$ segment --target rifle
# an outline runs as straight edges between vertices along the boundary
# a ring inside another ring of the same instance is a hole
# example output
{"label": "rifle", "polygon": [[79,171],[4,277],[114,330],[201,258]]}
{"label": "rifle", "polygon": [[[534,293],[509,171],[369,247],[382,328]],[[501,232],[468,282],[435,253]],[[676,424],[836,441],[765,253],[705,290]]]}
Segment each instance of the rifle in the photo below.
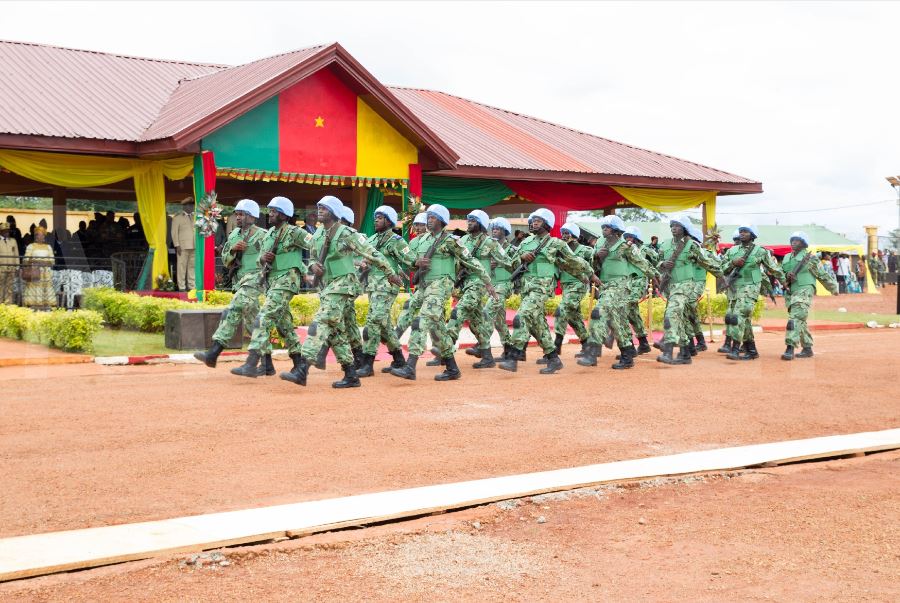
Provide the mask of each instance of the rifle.
{"label": "rifle", "polygon": [[[463,267],[458,274],[456,279],[454,283],[454,288],[458,289],[462,286],[469,275],[469,272],[467,268]],[[481,247],[488,237],[486,235],[476,246],[472,252],[473,259],[477,260],[477,255]]]}
{"label": "rifle", "polygon": [[790,291],[791,286],[794,281],[800,272],[810,259],[813,253],[807,252],[806,256],[802,259],[786,277],[786,290]]}
{"label": "rifle", "polygon": [[[331,242],[340,224],[338,223],[332,225],[332,226],[326,234],[324,241],[317,259],[317,263],[322,267],[324,275],[325,262],[330,248]],[[311,287],[319,287],[321,283],[321,277],[317,275],[313,274],[313,277],[311,281]]]}
{"label": "rifle", "polygon": [[[445,231],[442,231],[440,235],[436,237],[433,243],[423,257],[426,259],[431,259],[436,250],[437,246],[443,241],[446,235]],[[411,285],[418,286],[420,281],[423,279],[428,270],[426,267],[419,267],[413,275],[410,280]]]}
{"label": "rifle", "polygon": [[[223,286],[228,287],[232,286],[234,278],[240,269],[241,260],[243,252],[241,251],[235,252],[233,260],[226,271],[223,281]],[[247,243],[247,238],[245,235],[245,227],[242,226],[240,230],[241,240],[245,243]],[[249,227],[246,231],[250,231]]]}
{"label": "rifle", "polygon": [[[733,289],[734,284],[740,275],[743,266],[739,267],[734,266],[723,278],[723,290]],[[751,244],[743,254],[742,258],[745,262],[755,248],[755,244]]]}
{"label": "rifle", "polygon": [[[260,289],[266,289],[268,282],[268,277],[271,271],[272,264],[269,262],[263,262],[263,265],[260,271],[259,283]],[[277,255],[278,246],[286,229],[277,235],[271,251],[273,255]]]}
{"label": "rifle", "polygon": [[[515,283],[519,280],[527,270],[531,262],[521,262],[511,276],[511,281]],[[535,250],[531,252],[535,259],[540,252],[552,237],[548,234]]]}
{"label": "rifle", "polygon": [[665,268],[659,283],[658,289],[661,293],[667,290],[671,276],[671,272],[674,267],[675,262],[678,260],[686,245],[690,237],[686,234],[679,242],[669,260],[673,263],[673,268],[666,270]]}

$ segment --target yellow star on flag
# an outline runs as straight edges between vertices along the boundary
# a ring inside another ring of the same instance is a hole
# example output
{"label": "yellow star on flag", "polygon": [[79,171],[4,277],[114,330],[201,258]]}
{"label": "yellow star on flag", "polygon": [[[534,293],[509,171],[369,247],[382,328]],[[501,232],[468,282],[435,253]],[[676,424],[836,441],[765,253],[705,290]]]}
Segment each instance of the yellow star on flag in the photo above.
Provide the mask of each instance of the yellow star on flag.
{"label": "yellow star on flag", "polygon": [[320,128],[324,128],[324,123],[325,119],[323,117],[319,116],[315,118],[315,127]]}

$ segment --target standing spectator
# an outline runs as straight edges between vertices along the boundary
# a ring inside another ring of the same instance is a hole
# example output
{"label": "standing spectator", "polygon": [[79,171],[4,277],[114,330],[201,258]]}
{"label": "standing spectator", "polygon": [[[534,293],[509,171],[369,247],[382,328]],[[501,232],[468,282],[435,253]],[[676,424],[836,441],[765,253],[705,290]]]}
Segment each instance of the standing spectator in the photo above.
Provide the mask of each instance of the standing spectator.
{"label": "standing spectator", "polygon": [[873,279],[873,281],[876,287],[883,286],[883,278],[884,266],[876,251],[872,251],[868,260],[868,269]]}
{"label": "standing spectator", "polygon": [[13,239],[16,243],[18,248],[18,255],[21,257],[24,253],[23,236],[21,230],[17,227],[15,217],[9,214],[6,218],[5,222],[9,224],[10,230],[9,237]]}
{"label": "standing spectator", "polygon": [[893,274],[897,273],[898,269],[898,264],[897,255],[893,250],[888,251],[887,268],[889,273]]}
{"label": "standing spectator", "polygon": [[176,263],[178,286],[180,291],[187,291],[195,288],[195,264],[194,257],[195,241],[194,220],[193,216],[194,202],[192,197],[187,197],[181,202],[182,212],[172,217],[172,239],[176,252],[177,265]]}
{"label": "standing spectator", "polygon": [[50,308],[56,306],[56,297],[53,286],[52,277],[52,267],[54,263],[54,256],[53,249],[45,242],[46,232],[45,227],[37,227],[34,231],[34,241],[26,248],[23,263],[23,279],[25,283],[23,302],[26,307]]}
{"label": "standing spectator", "polygon": [[860,257],[857,259],[856,270],[856,275],[861,291],[865,290],[866,284],[866,273],[867,275],[866,263],[864,257]]}
{"label": "standing spectator", "polygon": [[836,273],[839,286],[839,292],[843,294],[847,293],[847,286],[849,281],[850,269],[850,264],[849,257],[845,254],[838,254],[837,266]]}
{"label": "standing spectator", "polygon": [[879,274],[879,283],[882,288],[885,286],[886,282],[887,263],[886,263],[883,251],[878,249],[877,253],[878,257],[878,264],[880,269]]}
{"label": "standing spectator", "polygon": [[10,223],[4,222],[0,224],[0,304],[4,304],[13,303],[13,288],[15,280],[16,271],[19,263],[19,252],[17,243],[11,235]]}
{"label": "standing spectator", "polygon": [[652,238],[651,239],[649,247],[654,250],[658,255],[660,250],[660,249],[658,236],[654,235],[650,237]]}

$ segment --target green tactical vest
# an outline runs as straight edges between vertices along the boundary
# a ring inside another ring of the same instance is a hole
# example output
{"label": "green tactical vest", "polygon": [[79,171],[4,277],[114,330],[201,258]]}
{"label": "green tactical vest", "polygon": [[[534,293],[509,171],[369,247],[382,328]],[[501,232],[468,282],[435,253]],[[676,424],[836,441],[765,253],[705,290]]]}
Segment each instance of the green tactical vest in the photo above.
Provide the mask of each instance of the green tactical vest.
{"label": "green tactical vest", "polygon": [[623,239],[620,238],[616,244],[609,248],[609,253],[603,263],[601,268],[600,277],[601,281],[606,281],[631,275],[631,264],[627,261],[618,257],[615,253],[621,246],[625,244]]}
{"label": "green tactical vest", "polygon": [[[747,258],[745,265],[740,269],[739,277],[735,282],[735,286],[740,287],[746,285],[750,285],[759,284],[762,279],[762,273],[760,269],[760,261],[753,261],[760,257],[760,252],[766,253],[765,249],[756,244],[753,250]],[[744,257],[745,251],[742,245],[733,257],[733,259]]]}
{"label": "green tactical vest", "polygon": [[[511,272],[498,265],[492,272],[489,266],[487,269],[493,283],[503,283],[511,281]],[[509,244],[505,247],[499,246],[505,251],[509,249]]]}
{"label": "green tactical vest", "polygon": [[[235,276],[235,282],[239,282],[246,274],[259,271],[258,261],[261,254],[260,249],[250,244],[250,242],[254,237],[258,229],[255,226],[250,228],[250,233],[247,238],[248,242],[248,247],[242,252],[240,260],[240,266]],[[239,232],[235,242],[242,239],[239,230],[236,228],[234,232]]]}
{"label": "green tactical vest", "polygon": [[[694,269],[693,280],[696,282],[705,282],[707,273],[706,269],[701,266],[697,263],[693,263],[693,268]],[[701,248],[701,253],[705,253],[702,250]]]}
{"label": "green tactical vest", "polygon": [[[801,270],[797,274],[795,279],[792,284],[792,287],[815,286],[816,282],[815,276],[811,273],[810,268],[811,264],[819,262],[818,258],[813,254]],[[807,252],[801,252],[798,254],[792,253],[785,257],[782,264],[782,268],[786,276],[793,271],[798,264],[804,259]]]}
{"label": "green tactical vest", "polygon": [[[454,257],[445,251],[437,249],[431,257],[431,262],[428,271],[425,276],[426,283],[445,278],[455,278],[456,272],[456,262]],[[430,249],[436,238],[430,232],[422,237],[423,239],[417,252],[419,257],[424,257]],[[450,239],[450,234],[443,231],[437,236],[443,236],[443,241],[439,247],[442,248],[446,246],[448,239]]]}
{"label": "green tactical vest", "polygon": [[[670,283],[677,283],[687,281],[694,280],[695,270],[695,264],[691,261],[687,247],[692,243],[688,241],[678,258],[670,274]],[[667,261],[673,256],[677,245],[672,238],[663,243],[660,250],[662,261]]]}
{"label": "green tactical vest", "polygon": [[[556,274],[556,268],[554,264],[550,262],[546,255],[546,249],[552,243],[548,241],[541,251],[529,265],[525,273],[530,276],[540,278],[553,278]],[[519,249],[523,252],[533,252],[541,245],[541,240],[533,235],[531,235],[521,242]]]}
{"label": "green tactical vest", "polygon": [[[275,256],[270,273],[270,281],[287,273],[292,269],[303,270],[303,266],[300,249],[294,249],[287,251],[283,251],[281,243],[279,240]],[[281,227],[285,230],[281,233],[282,239],[286,234],[289,228],[296,228],[286,224]]]}
{"label": "green tactical vest", "polygon": [[[576,282],[582,283],[582,279],[576,277],[565,271],[561,271],[560,281],[563,283]],[[584,251],[587,247],[578,243],[574,251],[573,249],[573,253],[577,256],[581,258]]]}
{"label": "green tactical vest", "polygon": [[[368,237],[368,243],[383,255],[395,273],[401,273],[399,265],[392,255],[385,253],[386,247],[390,245],[392,240],[402,238],[392,233],[386,235],[383,233],[377,233]],[[369,274],[369,281],[376,277],[383,277],[384,273],[381,269],[374,265],[370,265]],[[377,244],[382,236],[386,236],[386,239],[381,248]]]}
{"label": "green tactical vest", "polygon": [[[342,224],[338,224],[325,258],[323,284],[327,284],[337,278],[356,272],[356,268],[353,263],[353,256],[344,252],[338,242],[345,236],[358,236],[355,231],[351,231],[348,235],[344,235],[348,228]],[[326,229],[317,230],[314,241],[314,259],[318,259],[326,240]]]}
{"label": "green tactical vest", "polygon": [[[633,277],[639,276],[643,277],[645,275],[634,265],[630,263],[630,271],[629,275]],[[635,242],[633,246],[637,247],[638,253],[645,259],[647,259],[641,247]]]}

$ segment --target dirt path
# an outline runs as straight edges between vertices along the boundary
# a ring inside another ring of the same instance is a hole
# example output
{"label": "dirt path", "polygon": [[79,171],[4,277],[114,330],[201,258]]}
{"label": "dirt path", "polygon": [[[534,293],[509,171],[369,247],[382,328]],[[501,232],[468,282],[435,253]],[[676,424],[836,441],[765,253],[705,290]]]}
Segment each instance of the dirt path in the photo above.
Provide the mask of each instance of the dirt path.
{"label": "dirt path", "polygon": [[576,367],[573,348],[564,350],[565,370],[554,376],[537,375],[534,352],[517,374],[471,370],[472,357],[458,355],[464,374],[461,381],[439,384],[431,379],[437,370],[422,366],[418,382],[407,382],[379,374],[355,390],[336,391],[329,387],[340,371],[314,372],[306,389],[273,378],[252,380],[230,376],[227,365],[214,371],[201,366],[102,367],[98,366],[18,367],[3,369],[5,395],[0,402],[0,463],[3,467],[3,487],[0,491],[0,537],[165,518],[550,469],[707,448],[890,428],[900,426],[900,404],[893,387],[900,364],[900,332],[883,330],[818,334],[815,359],[785,363],[777,358],[783,348],[779,335],[763,334],[758,341],[764,358],[753,363],[733,363],[710,351],[687,367],[667,367],[644,355],[633,371],[610,371],[611,358],[604,356],[596,369]]}
{"label": "dirt path", "polygon": [[896,601],[900,596],[900,451],[855,459],[631,484],[505,502],[444,515],[361,530],[324,534],[289,542],[225,550],[199,568],[193,556],[180,556],[0,585],[0,598],[11,600],[122,601],[319,600],[558,601],[562,600],[663,601]]}

